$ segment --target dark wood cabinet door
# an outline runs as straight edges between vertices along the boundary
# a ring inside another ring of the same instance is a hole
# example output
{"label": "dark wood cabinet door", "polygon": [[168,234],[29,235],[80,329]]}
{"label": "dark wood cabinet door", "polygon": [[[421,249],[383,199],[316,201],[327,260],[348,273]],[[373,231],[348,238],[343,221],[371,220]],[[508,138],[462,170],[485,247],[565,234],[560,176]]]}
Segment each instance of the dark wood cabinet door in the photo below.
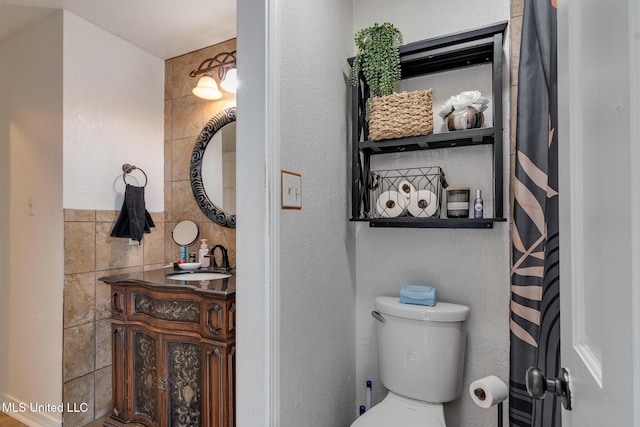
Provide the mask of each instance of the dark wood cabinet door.
{"label": "dark wood cabinet door", "polygon": [[146,426],[159,426],[163,415],[161,404],[167,387],[166,380],[161,374],[161,336],[152,330],[137,325],[130,327],[129,335],[130,361],[131,368],[129,372],[128,385],[128,395],[130,412],[128,420],[138,422]]}
{"label": "dark wood cabinet door", "polygon": [[163,340],[165,378],[167,385],[165,397],[166,412],[165,417],[167,426],[176,427],[208,427],[203,422],[203,407],[209,403],[204,399],[203,390],[203,360],[200,341],[194,338],[175,335],[164,335]]}
{"label": "dark wood cabinet door", "polygon": [[235,383],[235,344],[217,344],[210,341],[203,345],[203,350],[206,362],[205,371],[205,395],[207,399],[208,405],[205,415],[206,426],[214,427],[231,427],[235,426],[235,391],[234,387]]}

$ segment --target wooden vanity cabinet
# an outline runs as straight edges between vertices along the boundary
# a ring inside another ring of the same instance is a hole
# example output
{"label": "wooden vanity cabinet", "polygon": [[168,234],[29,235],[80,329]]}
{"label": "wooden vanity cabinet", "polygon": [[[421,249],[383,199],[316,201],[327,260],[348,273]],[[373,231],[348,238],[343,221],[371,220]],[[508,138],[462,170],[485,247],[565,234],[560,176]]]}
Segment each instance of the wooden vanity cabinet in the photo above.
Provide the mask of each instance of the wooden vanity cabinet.
{"label": "wooden vanity cabinet", "polygon": [[235,427],[235,297],[210,294],[188,290],[119,283],[111,284],[112,302],[111,312],[113,359],[113,391],[114,407],[104,426],[128,426],[139,425],[165,427],[191,426],[214,427]]}

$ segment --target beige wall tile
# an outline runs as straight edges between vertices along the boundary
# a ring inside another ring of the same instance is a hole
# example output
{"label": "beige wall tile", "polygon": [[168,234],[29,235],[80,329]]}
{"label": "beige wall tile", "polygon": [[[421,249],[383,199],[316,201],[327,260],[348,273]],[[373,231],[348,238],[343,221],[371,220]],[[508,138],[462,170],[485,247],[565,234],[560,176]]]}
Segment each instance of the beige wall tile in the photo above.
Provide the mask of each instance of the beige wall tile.
{"label": "beige wall tile", "polygon": [[87,412],[66,412],[66,407],[63,417],[64,427],[81,427],[94,420],[94,408],[95,404],[94,400],[95,382],[93,373],[63,384],[63,401],[67,404],[72,405],[71,409],[75,403],[77,408],[86,407]]}
{"label": "beige wall tile", "polygon": [[92,210],[86,210],[64,209],[64,218],[65,222],[91,222],[95,221],[96,213]]}
{"label": "beige wall tile", "polygon": [[65,275],[64,292],[64,327],[66,328],[94,321],[95,319],[95,272],[83,273],[69,275]]}
{"label": "beige wall tile", "polygon": [[196,137],[189,137],[187,138],[178,139],[172,141],[171,154],[171,181],[190,180],[190,165],[192,153],[195,145]]}
{"label": "beige wall tile", "polygon": [[211,102],[203,106],[203,122],[202,127],[213,117],[217,114],[229,107],[236,106],[236,99],[234,94],[230,94],[226,92],[223,92],[223,97],[219,100]]}
{"label": "beige wall tile", "polygon": [[96,248],[95,229],[95,223],[91,222],[65,222],[65,229],[64,255],[65,261],[65,274],[71,274],[95,271],[96,264],[95,261]]}
{"label": "beige wall tile", "polygon": [[112,226],[115,222],[118,216],[120,211],[110,210],[99,211],[101,210],[97,211],[96,212],[96,222],[107,222],[112,224]]}
{"label": "beige wall tile", "polygon": [[[201,59],[195,58],[193,54],[179,57],[175,60],[171,61],[174,72],[172,76],[172,99],[192,96],[192,89],[197,86],[199,80],[202,75],[194,77],[189,76],[191,71],[197,69],[204,58]],[[219,81],[216,74],[214,72],[213,76],[219,86]]]}
{"label": "beige wall tile", "polygon": [[143,249],[142,245],[129,245],[129,239],[125,238],[115,238],[110,236],[112,225],[111,223],[102,223],[96,223],[96,270],[106,270],[136,266],[141,266],[143,262]]}
{"label": "beige wall tile", "polygon": [[172,231],[176,224],[177,223],[171,222],[166,222],[165,225],[165,259],[165,263],[170,263],[177,262],[179,255],[179,248],[175,243],[172,238]]}
{"label": "beige wall tile", "polygon": [[512,18],[518,16],[522,16],[523,12],[524,4],[524,0],[511,0],[511,11],[510,13]]}
{"label": "beige wall tile", "polygon": [[[95,311],[95,316],[96,320],[101,320],[107,318],[111,315],[111,286],[99,280],[96,280]],[[110,272],[102,275],[95,274],[98,279],[99,278],[111,274]]]}
{"label": "beige wall tile", "polygon": [[165,216],[164,212],[150,212],[150,217],[151,215],[152,219],[156,224],[165,222]]}
{"label": "beige wall tile", "polygon": [[172,82],[172,72],[173,64],[171,60],[166,60],[164,66],[165,64],[164,87],[164,99],[167,100],[171,98]]}
{"label": "beige wall tile", "polygon": [[[164,144],[164,181],[171,181],[172,175],[172,156],[171,158],[172,148],[173,144],[171,140],[167,140]],[[170,126],[169,122],[168,126]]]}
{"label": "beige wall tile", "polygon": [[64,329],[63,355],[64,363],[64,382],[86,375],[94,370],[95,352],[95,322],[89,323]]}
{"label": "beige wall tile", "polygon": [[143,265],[163,263],[164,258],[164,240],[165,236],[164,229],[165,225],[164,222],[157,222],[156,227],[151,229],[151,233],[145,235],[143,241]]}
{"label": "beige wall tile", "polygon": [[108,366],[95,372],[95,418],[101,417],[110,413],[114,405],[112,398],[112,366]]}
{"label": "beige wall tile", "polygon": [[510,81],[511,85],[518,85],[518,75],[520,56],[521,41],[522,21],[522,16],[511,19],[510,25],[511,43],[510,51],[511,49],[510,76]]}
{"label": "beige wall tile", "polygon": [[107,318],[96,322],[95,359],[95,369],[98,370],[112,364],[112,330],[111,325]]}
{"label": "beige wall tile", "polygon": [[172,140],[190,137],[195,137],[200,133],[202,126],[202,104],[199,99],[194,96],[189,96],[172,100],[172,122],[171,126]]}
{"label": "beige wall tile", "polygon": [[[202,217],[194,218],[194,214],[201,213],[200,209],[196,203],[191,188],[190,180],[184,180],[182,181],[172,181],[171,186],[172,191],[171,198],[172,208],[173,208],[171,220],[177,222],[188,219],[189,219],[197,223]],[[180,215],[185,212],[189,215]]]}

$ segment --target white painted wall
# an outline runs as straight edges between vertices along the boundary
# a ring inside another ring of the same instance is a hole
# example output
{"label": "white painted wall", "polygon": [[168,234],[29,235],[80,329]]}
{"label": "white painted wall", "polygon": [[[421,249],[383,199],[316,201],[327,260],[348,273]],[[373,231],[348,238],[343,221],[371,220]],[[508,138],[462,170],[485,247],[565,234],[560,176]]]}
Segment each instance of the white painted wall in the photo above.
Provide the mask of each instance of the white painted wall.
{"label": "white painted wall", "polygon": [[[144,169],[150,179],[146,194],[147,208],[154,213],[163,211],[164,61],[66,12],[58,11],[0,43],[0,84],[0,178],[0,246],[0,340],[0,401],[59,405],[62,400],[62,352],[64,260],[63,256],[64,238],[63,209],[121,209],[124,186],[121,169],[122,163],[132,163]],[[60,413],[27,413],[15,415],[31,425],[60,425]],[[29,215],[28,198],[36,197],[36,215]]]}
{"label": "white painted wall", "polygon": [[342,427],[354,420],[355,370],[355,285],[352,267],[355,253],[354,226],[348,222],[349,144],[347,121],[349,104],[347,86],[348,65],[346,59],[351,53],[352,5],[341,0],[315,1],[281,0],[280,43],[281,72],[280,93],[280,167],[302,175],[302,210],[284,210],[280,212],[280,348],[281,426],[317,425]]}
{"label": "white painted wall", "polygon": [[[482,427],[496,424],[496,409],[483,410],[473,404],[467,390],[471,381],[493,373],[508,382],[509,334],[508,330],[509,274],[509,236],[507,223],[497,223],[493,230],[379,229],[359,225],[357,231],[356,262],[357,405],[364,404],[366,378],[374,381],[374,403],[380,401],[386,393],[379,381],[375,328],[375,323],[370,314],[377,295],[398,295],[400,287],[406,284],[426,284],[437,287],[440,300],[468,305],[472,309],[469,322],[463,395],[456,401],[445,405],[446,424],[454,426]],[[403,32],[405,43],[484,26],[509,19],[509,0],[481,0],[473,2],[458,0],[444,4],[434,0],[412,0],[399,3],[386,0],[354,0],[354,32],[377,22],[391,22]],[[464,171],[470,170],[477,158],[487,154],[479,147],[460,152],[413,153],[407,156],[390,156],[390,167],[399,167],[404,160],[410,163],[432,165],[436,162],[446,166],[449,161],[462,162]],[[504,182],[508,182],[509,159],[508,152],[508,74],[504,73],[504,115],[505,161]],[[454,183],[462,185],[467,176],[460,173]],[[505,187],[504,206],[508,209],[508,187]],[[449,178],[456,172],[448,166],[445,170]],[[441,100],[434,103],[435,108],[449,96],[443,96]],[[384,159],[375,159],[380,168]],[[508,57],[502,68],[508,70]],[[488,191],[484,189],[485,199],[489,199]],[[470,75],[464,83],[472,81]],[[467,182],[474,187],[476,182]]]}
{"label": "white painted wall", "polygon": [[[0,307],[0,326],[2,341],[0,348],[0,402],[32,402],[57,405],[62,401],[62,319],[63,297],[63,228],[62,187],[63,115],[62,58],[63,52],[62,13],[53,13],[32,26],[0,42],[2,103],[3,107],[0,113],[2,154],[2,191],[0,203],[3,207],[2,228],[2,273]],[[58,412],[27,414],[31,425],[59,425],[61,416]],[[36,196],[36,215],[29,215],[27,201],[30,196]]]}
{"label": "white painted wall", "polygon": [[[254,2],[239,0],[238,5],[238,68],[241,86],[238,92],[238,234],[238,280],[252,289],[239,287],[237,296],[244,306],[238,325],[238,426],[275,425],[289,426],[300,425],[346,426],[354,419],[355,340],[354,293],[354,240],[347,218],[348,159],[346,59],[351,53],[352,4],[338,0],[322,1],[267,1],[264,9],[255,9]],[[280,168],[302,173],[302,211],[279,211],[279,191]]]}
{"label": "white painted wall", "polygon": [[[76,16],[65,10],[64,17],[64,209],[119,210],[122,206],[125,185],[122,179],[122,165],[127,162],[145,170],[149,181],[145,191],[146,207],[151,212],[163,212],[164,205],[164,61]],[[142,185],[145,177],[138,171],[131,173],[132,185]]]}
{"label": "white painted wall", "polygon": [[242,310],[238,311],[237,336],[236,411],[238,427],[256,427],[277,425],[277,411],[272,412],[273,400],[278,400],[278,389],[272,390],[272,384],[277,384],[277,378],[271,378],[272,364],[271,330],[279,326],[273,324],[278,318],[271,313],[272,298],[277,301],[272,288],[271,257],[278,254],[271,251],[272,205],[271,198],[277,198],[277,192],[271,191],[270,170],[271,164],[268,160],[272,146],[276,143],[267,125],[270,114],[277,114],[276,109],[267,108],[267,90],[272,80],[272,73],[278,67],[269,67],[267,55],[272,45],[270,31],[274,28],[268,26],[269,7],[275,2],[258,2],[263,6],[258,8],[253,0],[238,0],[238,30],[237,49],[238,53],[237,64],[239,85],[236,96],[239,114],[236,126],[237,134],[237,228],[236,233],[237,301],[242,303]]}

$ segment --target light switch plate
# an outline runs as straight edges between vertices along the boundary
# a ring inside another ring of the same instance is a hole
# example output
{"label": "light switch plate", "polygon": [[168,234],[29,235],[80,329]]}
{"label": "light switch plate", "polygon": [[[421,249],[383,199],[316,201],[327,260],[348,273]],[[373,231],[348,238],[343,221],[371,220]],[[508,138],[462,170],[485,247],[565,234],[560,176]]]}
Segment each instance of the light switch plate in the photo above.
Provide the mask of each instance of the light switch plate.
{"label": "light switch plate", "polygon": [[283,170],[281,170],[281,209],[302,209],[302,204],[301,175],[299,174]]}

